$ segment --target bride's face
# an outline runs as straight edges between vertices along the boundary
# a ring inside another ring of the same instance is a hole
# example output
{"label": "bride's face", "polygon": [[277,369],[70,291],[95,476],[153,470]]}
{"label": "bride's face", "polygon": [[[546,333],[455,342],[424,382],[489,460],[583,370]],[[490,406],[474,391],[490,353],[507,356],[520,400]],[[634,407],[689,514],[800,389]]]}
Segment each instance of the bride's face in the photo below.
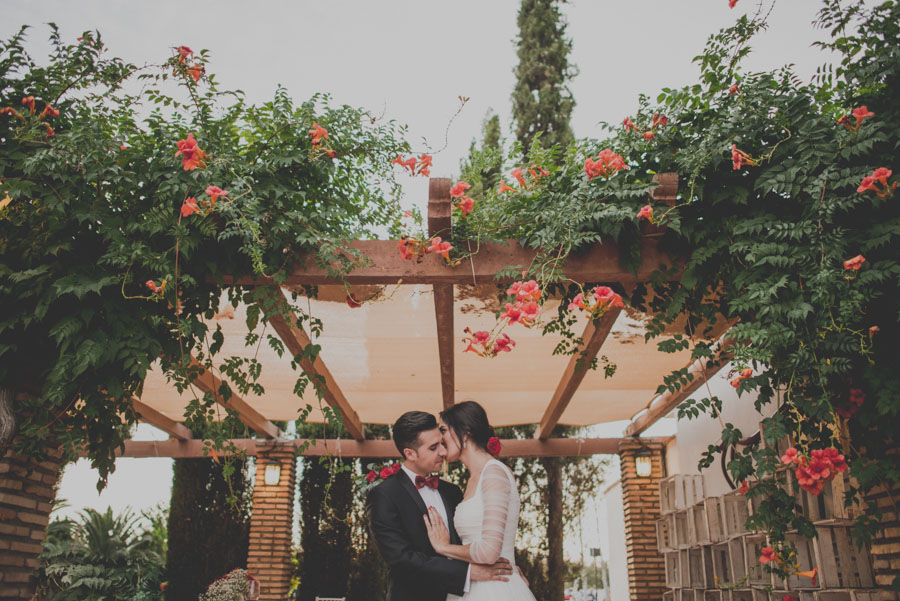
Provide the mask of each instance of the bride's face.
{"label": "bride's face", "polygon": [[461,451],[460,444],[456,437],[455,433],[440,419],[439,425],[440,431],[442,435],[443,443],[447,451],[446,459],[448,462],[459,460],[460,452]]}

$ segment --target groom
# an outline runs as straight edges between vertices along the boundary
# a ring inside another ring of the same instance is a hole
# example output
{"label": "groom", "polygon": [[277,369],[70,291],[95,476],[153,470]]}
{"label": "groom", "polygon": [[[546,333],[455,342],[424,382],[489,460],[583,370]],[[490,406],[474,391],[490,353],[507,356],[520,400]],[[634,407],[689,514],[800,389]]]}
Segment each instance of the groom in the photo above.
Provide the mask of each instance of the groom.
{"label": "groom", "polygon": [[429,542],[424,520],[428,507],[435,507],[449,528],[452,544],[462,544],[453,526],[453,513],[463,495],[458,487],[431,475],[441,469],[446,453],[436,419],[429,413],[414,411],[403,414],[393,426],[393,440],[403,459],[402,468],[370,490],[367,500],[367,509],[371,531],[379,551],[389,567],[387,601],[445,601],[448,592],[460,596],[468,591],[470,581],[506,580],[511,571],[511,564],[505,558],[492,565],[471,564],[437,555]]}

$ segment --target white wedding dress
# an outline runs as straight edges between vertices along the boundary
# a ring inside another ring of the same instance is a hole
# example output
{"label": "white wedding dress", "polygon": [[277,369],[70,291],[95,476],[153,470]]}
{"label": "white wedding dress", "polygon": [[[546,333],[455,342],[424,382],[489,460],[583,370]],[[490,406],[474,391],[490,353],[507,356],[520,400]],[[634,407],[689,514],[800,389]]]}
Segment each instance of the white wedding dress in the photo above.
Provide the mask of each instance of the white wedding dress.
{"label": "white wedding dress", "polygon": [[464,596],[448,595],[447,601],[459,600],[468,601],[534,601],[534,596],[515,568],[514,547],[518,524],[520,501],[514,476],[506,466],[492,458],[485,465],[472,497],[459,503],[454,514],[454,526],[464,545],[470,545],[470,555],[474,563],[493,564],[500,558],[506,558],[513,566],[513,572],[508,581],[471,582],[469,590]]}

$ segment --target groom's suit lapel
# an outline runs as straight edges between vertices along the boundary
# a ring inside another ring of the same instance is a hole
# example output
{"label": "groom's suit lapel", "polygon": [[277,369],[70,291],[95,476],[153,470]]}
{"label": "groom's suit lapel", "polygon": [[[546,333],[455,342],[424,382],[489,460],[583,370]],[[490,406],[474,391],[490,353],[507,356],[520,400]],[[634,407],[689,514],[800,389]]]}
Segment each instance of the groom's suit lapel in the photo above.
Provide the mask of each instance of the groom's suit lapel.
{"label": "groom's suit lapel", "polygon": [[440,481],[438,491],[444,503],[445,510],[447,515],[448,525],[448,530],[451,536],[451,544],[459,544],[459,538],[455,530],[454,523],[454,517],[456,506],[451,503],[447,493],[447,486],[452,486],[444,481]]}
{"label": "groom's suit lapel", "polygon": [[395,476],[400,479],[401,487],[410,495],[416,504],[420,511],[420,515],[425,515],[427,511],[424,501],[415,486],[405,472],[401,469]]}

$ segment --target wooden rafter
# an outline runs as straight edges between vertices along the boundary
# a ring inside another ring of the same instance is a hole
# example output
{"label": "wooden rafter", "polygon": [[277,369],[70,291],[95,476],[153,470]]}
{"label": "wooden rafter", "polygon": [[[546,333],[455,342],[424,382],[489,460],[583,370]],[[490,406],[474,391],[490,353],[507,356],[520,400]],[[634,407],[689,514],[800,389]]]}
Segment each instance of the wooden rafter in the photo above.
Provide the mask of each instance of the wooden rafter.
{"label": "wooden rafter", "polygon": [[693,377],[692,381],[675,392],[668,390],[654,399],[650,404],[645,412],[638,415],[626,429],[625,435],[629,437],[638,436],[661,418],[666,416],[681,403],[689,397],[727,364],[731,357],[731,348],[734,342],[730,337],[719,341],[712,349],[714,360],[703,358],[699,359],[690,365],[688,371]]}
{"label": "wooden rafter", "polygon": [[[501,440],[502,449],[500,457],[545,457],[586,456],[598,454],[617,454],[621,442],[627,439],[611,438],[581,439],[577,438],[557,438],[548,440],[524,439],[513,439]],[[366,457],[386,459],[398,458],[399,453],[391,440],[367,440],[363,441],[330,439],[314,441],[302,454],[306,456],[320,456],[330,454],[341,457]],[[123,450],[117,450],[117,455],[124,457],[155,457],[196,458],[208,456],[208,448],[202,440],[126,441]],[[257,456],[257,439],[235,439],[230,442],[249,456]],[[307,439],[295,439],[276,443],[298,449]],[[670,438],[645,439],[649,441],[667,442]]]}
{"label": "wooden rafter", "polygon": [[535,438],[542,440],[547,440],[584,378],[590,366],[609,334],[621,311],[619,308],[611,308],[599,319],[589,321],[582,336],[582,343],[576,353],[572,355],[535,433]]}
{"label": "wooden rafter", "polygon": [[[529,266],[537,254],[535,250],[522,247],[516,240],[505,243],[481,242],[477,255],[455,267],[448,267],[442,257],[429,253],[420,262],[403,260],[397,248],[397,240],[361,240],[352,242],[349,246],[368,258],[371,264],[354,269],[339,280],[317,265],[311,256],[299,257],[302,266],[291,269],[283,286],[339,284],[358,285],[372,284],[381,285],[395,283],[402,280],[404,284],[427,284],[444,283],[455,284],[508,283],[514,281],[512,276],[496,281],[494,275],[510,266]],[[658,249],[656,238],[642,238],[641,243],[641,262],[635,275],[620,265],[618,248],[613,241],[606,241],[567,259],[565,274],[569,279],[582,282],[619,282],[628,284],[647,280],[659,266],[675,266],[675,261]],[[270,279],[254,277],[235,278],[226,274],[222,280],[227,284],[254,285],[273,285]]]}
{"label": "wooden rafter", "polygon": [[222,381],[215,375],[192,357],[191,362],[191,367],[199,370],[199,375],[194,379],[193,384],[203,391],[212,394],[217,403],[237,413],[241,421],[260,435],[268,439],[281,438],[282,431],[237,394],[233,390],[231,396],[226,402],[220,392]]}
{"label": "wooden rafter", "polygon": [[140,417],[142,421],[151,425],[169,434],[172,438],[180,440],[188,440],[193,438],[192,431],[180,423],[168,417],[137,399],[133,397],[132,402],[134,410]]}
{"label": "wooden rafter", "polygon": [[[364,426],[320,356],[316,356],[314,360],[304,357],[299,360],[299,364],[311,379],[318,380],[317,384],[326,402],[341,415],[344,427],[356,441],[365,440],[365,431]],[[280,288],[272,287],[268,293],[274,304],[273,309],[266,312],[267,318],[279,336],[284,342],[293,357],[300,355],[311,342],[310,338],[303,328],[293,318],[289,323],[282,314],[293,315]]]}

